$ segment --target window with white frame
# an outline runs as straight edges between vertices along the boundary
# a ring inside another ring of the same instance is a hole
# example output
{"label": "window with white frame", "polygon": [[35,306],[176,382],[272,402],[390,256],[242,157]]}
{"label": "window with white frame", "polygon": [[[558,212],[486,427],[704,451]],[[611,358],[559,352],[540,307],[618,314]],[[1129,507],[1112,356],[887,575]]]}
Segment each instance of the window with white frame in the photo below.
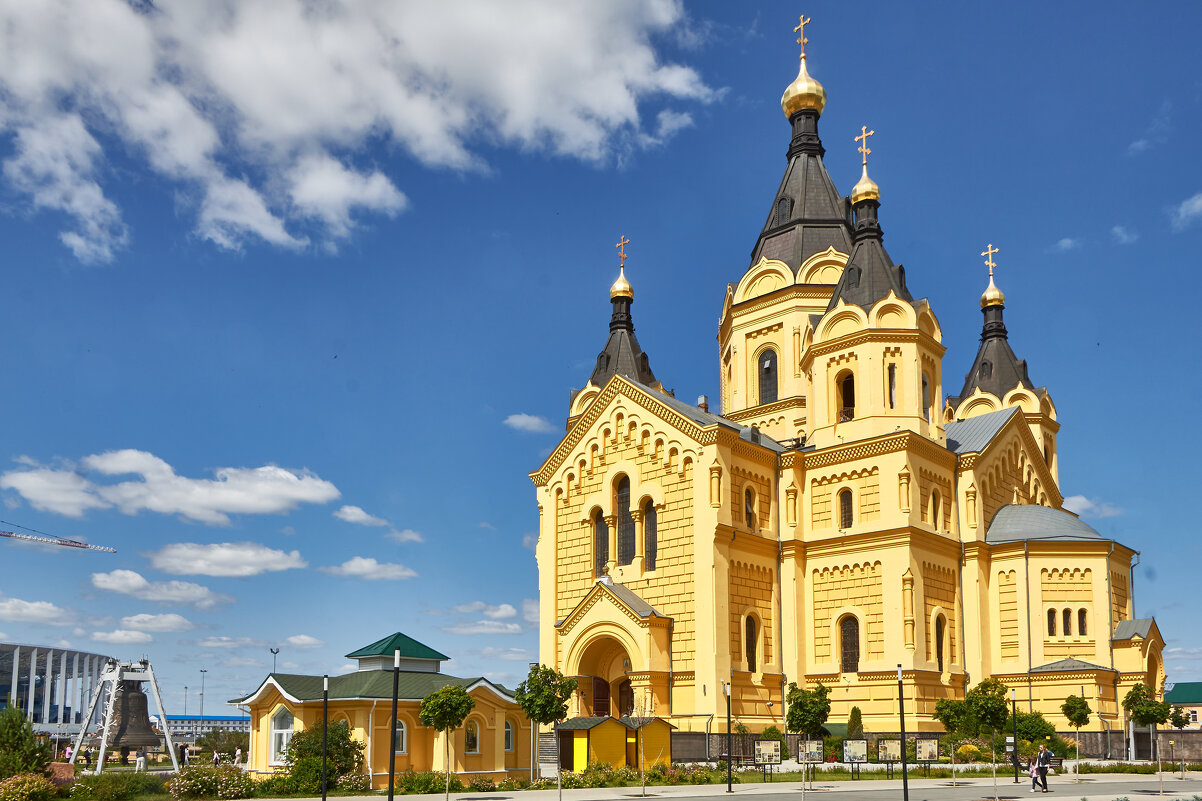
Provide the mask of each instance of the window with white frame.
{"label": "window with white frame", "polygon": [[479,753],[479,729],[478,724],[474,721],[470,721],[466,724],[465,731],[465,753]]}
{"label": "window with white frame", "polygon": [[406,739],[407,731],[405,722],[401,720],[397,720],[395,724],[396,734],[396,745],[394,753],[403,754],[407,752],[407,743]]}
{"label": "window with white frame", "polygon": [[286,708],[282,707],[271,716],[271,764],[284,764],[288,746],[293,735],[294,723],[294,717]]}
{"label": "window with white frame", "polygon": [[514,752],[514,732],[513,723],[506,719],[504,726],[504,750],[507,752]]}

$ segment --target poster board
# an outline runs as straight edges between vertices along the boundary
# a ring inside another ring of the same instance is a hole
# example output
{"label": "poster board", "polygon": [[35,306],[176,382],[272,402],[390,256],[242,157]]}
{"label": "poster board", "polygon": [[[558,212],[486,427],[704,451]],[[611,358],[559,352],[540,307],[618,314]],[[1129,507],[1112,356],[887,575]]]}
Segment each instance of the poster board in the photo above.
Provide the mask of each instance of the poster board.
{"label": "poster board", "polygon": [[799,761],[803,763],[822,763],[824,760],[824,741],[820,739],[816,740],[801,740],[799,747]]}
{"label": "poster board", "polygon": [[867,762],[867,740],[863,739],[843,739],[843,752],[844,762],[851,763],[863,763]]}
{"label": "poster board", "polygon": [[919,762],[938,762],[939,758],[939,743],[938,739],[925,739],[921,738],[916,740],[916,760]]}
{"label": "poster board", "polygon": [[898,739],[881,739],[877,741],[878,755],[878,761],[886,763],[901,761],[901,741]]}
{"label": "poster board", "polygon": [[768,765],[773,764],[777,765],[781,763],[780,742],[776,740],[760,740],[755,743],[754,754],[755,763],[758,765]]}

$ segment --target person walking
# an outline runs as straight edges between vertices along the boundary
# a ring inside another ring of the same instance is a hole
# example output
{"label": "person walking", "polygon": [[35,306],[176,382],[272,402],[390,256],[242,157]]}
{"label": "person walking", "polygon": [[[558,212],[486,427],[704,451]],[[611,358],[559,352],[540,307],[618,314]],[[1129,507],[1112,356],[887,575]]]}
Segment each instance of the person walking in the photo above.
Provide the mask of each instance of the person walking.
{"label": "person walking", "polygon": [[1039,776],[1036,756],[1033,755],[1027,759],[1027,770],[1028,774],[1031,779],[1031,787],[1030,792],[1033,793],[1037,792]]}
{"label": "person walking", "polygon": [[220,753],[215,749],[213,753],[212,764],[217,767],[220,763]]}
{"label": "person walking", "polygon": [[242,762],[242,750],[240,746],[238,746],[235,751],[234,756],[234,763],[236,767],[240,767]]}
{"label": "person walking", "polygon": [[1049,793],[1046,776],[1051,765],[1052,754],[1044,744],[1040,744],[1038,753],[1036,759],[1039,781],[1042,786],[1043,793]]}
{"label": "person walking", "polygon": [[86,769],[91,767],[91,747],[84,747],[82,752],[84,759]]}
{"label": "person walking", "polygon": [[147,766],[147,759],[146,750],[143,746],[137,753],[135,761],[135,773],[146,772]]}

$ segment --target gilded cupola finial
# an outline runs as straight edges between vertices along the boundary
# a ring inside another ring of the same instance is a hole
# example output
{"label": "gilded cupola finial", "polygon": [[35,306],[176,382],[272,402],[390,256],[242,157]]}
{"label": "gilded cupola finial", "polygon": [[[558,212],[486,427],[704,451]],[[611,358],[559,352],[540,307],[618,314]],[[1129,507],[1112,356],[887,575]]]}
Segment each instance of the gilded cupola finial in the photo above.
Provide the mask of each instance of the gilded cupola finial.
{"label": "gilded cupola finial", "polygon": [[611,299],[620,297],[633,298],[633,290],[631,285],[624,276],[624,264],[627,257],[624,248],[626,244],[629,244],[629,240],[622,234],[619,241],[615,246],[619,251],[620,267],[620,273],[618,278],[611,287],[610,292]]}
{"label": "gilded cupola finial", "polygon": [[805,46],[808,41],[805,35],[805,26],[812,21],[802,14],[799,18],[799,25],[793,29],[798,35],[797,42],[800,46],[800,64],[798,76],[786,89],[781,100],[782,109],[786,117],[791,119],[796,112],[809,109],[821,114],[826,104],[826,95],[824,87],[809,75],[806,66]]}
{"label": "gilded cupola finial", "polygon": [[986,258],[985,263],[989,270],[989,283],[979,302],[983,309],[992,306],[1005,306],[1005,295],[996,285],[994,281],[994,268],[997,266],[992,257],[1000,251],[989,243],[986,250],[980,254]]}
{"label": "gilded cupola finial", "polygon": [[871,151],[868,145],[868,138],[874,135],[876,131],[869,131],[866,126],[862,126],[862,133],[854,138],[854,141],[859,142],[858,152],[862,154],[862,176],[853,188],[851,195],[851,201],[853,205],[865,200],[880,200],[880,187],[867,175],[867,158]]}

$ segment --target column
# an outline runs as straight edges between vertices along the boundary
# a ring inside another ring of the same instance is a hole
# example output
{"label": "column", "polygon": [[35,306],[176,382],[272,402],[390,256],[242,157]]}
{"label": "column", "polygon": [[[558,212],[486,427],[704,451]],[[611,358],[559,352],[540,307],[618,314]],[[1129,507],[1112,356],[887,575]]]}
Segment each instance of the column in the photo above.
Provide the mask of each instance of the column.
{"label": "column", "polygon": [[10,693],[10,699],[14,701],[18,699],[19,662],[20,660],[20,646],[13,646],[13,662]]}
{"label": "column", "polygon": [[27,694],[27,712],[26,717],[29,721],[33,722],[33,713],[36,683],[37,648],[33,648],[31,651],[28,687]]}
{"label": "column", "polygon": [[51,704],[53,697],[51,693],[54,671],[54,651],[50,649],[47,653],[44,685],[43,688],[42,723],[48,725],[51,721]]}
{"label": "column", "polygon": [[65,651],[61,654],[60,663],[60,668],[58,676],[58,688],[57,693],[59,709],[58,707],[57,724],[64,724],[64,711],[68,701],[69,697],[67,685],[68,678],[67,669],[67,654]]}
{"label": "column", "polygon": [[80,664],[79,653],[75,652],[73,659],[73,667],[72,671],[73,681],[72,723],[80,723],[84,708],[83,687],[82,675],[80,671]]}

